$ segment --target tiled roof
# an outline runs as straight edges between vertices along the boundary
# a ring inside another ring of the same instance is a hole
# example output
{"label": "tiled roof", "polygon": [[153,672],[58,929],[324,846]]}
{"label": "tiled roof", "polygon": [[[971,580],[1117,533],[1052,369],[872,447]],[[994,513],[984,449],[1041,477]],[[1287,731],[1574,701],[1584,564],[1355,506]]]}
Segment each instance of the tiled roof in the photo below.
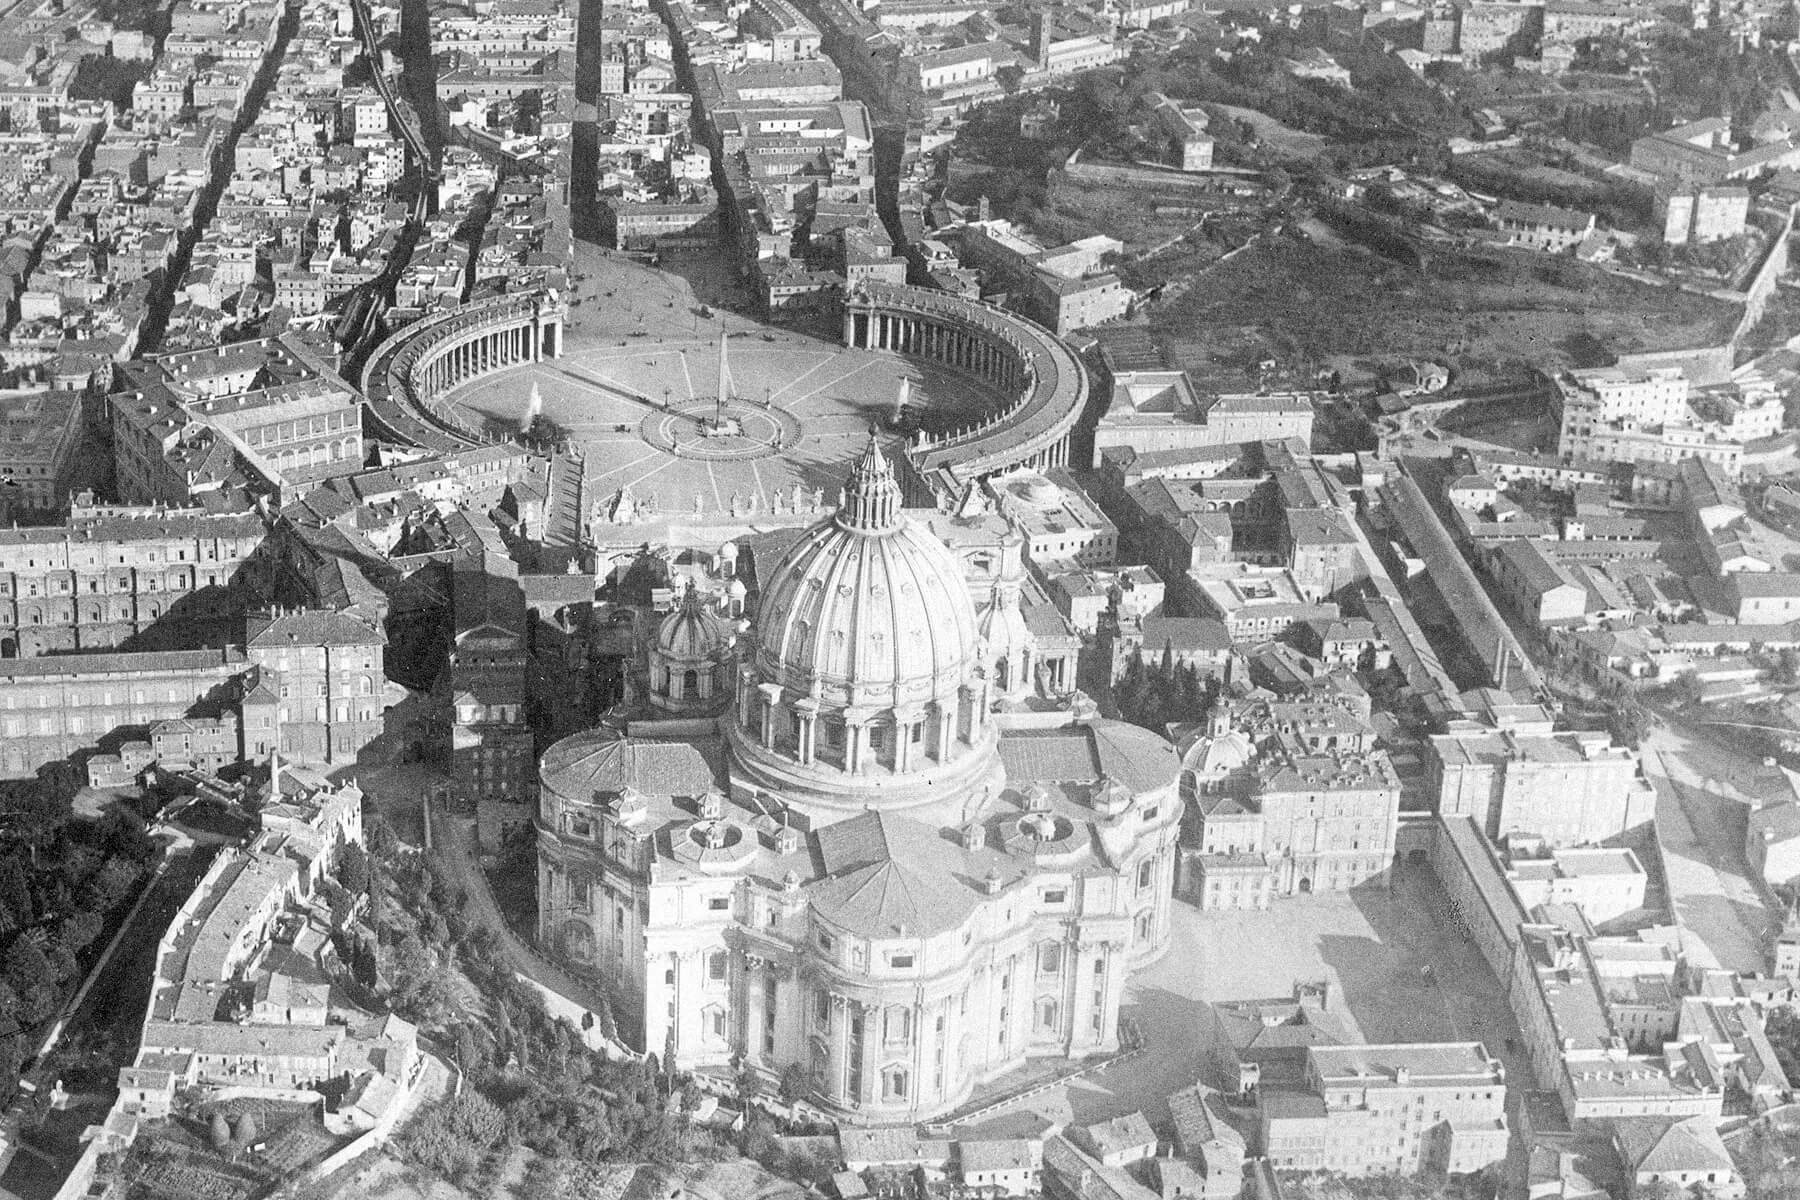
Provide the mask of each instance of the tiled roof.
{"label": "tiled roof", "polygon": [[814,907],[835,925],[873,937],[926,936],[962,925],[976,906],[975,880],[986,876],[988,857],[998,862],[999,855],[973,854],[944,839],[937,830],[905,818],[876,811],[820,829],[816,838],[827,879],[813,891]]}
{"label": "tiled roof", "polygon": [[594,731],[587,735],[570,738],[556,744],[543,757],[541,769],[546,785],[558,793],[569,796],[620,791],[627,787],[653,796],[698,796],[718,786],[718,776],[714,766],[696,745],[679,742],[663,742],[624,737],[608,732]]}
{"label": "tiled roof", "polygon": [[1704,1117],[1673,1121],[1650,1117],[1617,1119],[1614,1123],[1615,1136],[1628,1170],[1636,1174],[1667,1174],[1681,1172],[1722,1172],[1729,1176],[1734,1170],[1732,1160],[1717,1132]]}
{"label": "tiled roof", "polygon": [[1098,721],[1069,728],[1045,731],[1010,731],[1001,738],[999,749],[1010,785],[1021,788],[1033,781],[1062,782],[1093,782],[1105,774],[1135,792],[1151,791],[1171,783],[1180,768],[1173,746],[1160,736],[1131,725],[1110,721]]}
{"label": "tiled roof", "polygon": [[34,676],[129,674],[143,675],[200,670],[214,666],[227,670],[241,669],[244,661],[242,653],[234,649],[201,649],[196,650],[129,652],[104,654],[54,655],[6,661],[0,668],[0,680]]}
{"label": "tiled roof", "polygon": [[385,645],[386,638],[380,627],[346,613],[320,610],[297,610],[283,613],[252,615],[246,622],[246,644],[252,648],[279,647],[285,645],[332,646]]}

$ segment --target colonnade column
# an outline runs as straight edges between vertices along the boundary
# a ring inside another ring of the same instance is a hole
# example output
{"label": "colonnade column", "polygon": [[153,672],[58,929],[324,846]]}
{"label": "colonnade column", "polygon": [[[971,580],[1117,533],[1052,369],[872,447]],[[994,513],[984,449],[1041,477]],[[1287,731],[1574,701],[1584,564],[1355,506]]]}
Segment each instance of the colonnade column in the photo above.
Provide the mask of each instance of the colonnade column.
{"label": "colonnade column", "polygon": [[923,720],[923,710],[916,708],[897,710],[894,715],[894,731],[895,743],[893,755],[894,769],[898,774],[912,770],[913,748],[913,733]]}
{"label": "colonnade column", "polygon": [[865,732],[864,723],[846,721],[846,769],[852,773],[860,773],[863,767],[863,755]]}
{"label": "colonnade column", "polygon": [[763,697],[760,731],[761,744],[765,747],[772,747],[774,743],[774,716],[779,703],[782,689],[778,683],[762,683],[758,688]]}
{"label": "colonnade column", "polygon": [[798,726],[797,737],[797,758],[802,765],[810,765],[813,761],[815,750],[815,742],[818,706],[817,702],[808,697],[795,702],[794,709]]}
{"label": "colonnade column", "polygon": [[956,732],[953,726],[956,714],[954,708],[940,703],[937,707],[938,735],[937,740],[937,760],[941,763],[950,760]]}
{"label": "colonnade column", "polygon": [[756,689],[756,681],[753,671],[745,669],[740,671],[738,680],[737,709],[740,726],[746,729],[750,728],[752,706],[750,700]]}

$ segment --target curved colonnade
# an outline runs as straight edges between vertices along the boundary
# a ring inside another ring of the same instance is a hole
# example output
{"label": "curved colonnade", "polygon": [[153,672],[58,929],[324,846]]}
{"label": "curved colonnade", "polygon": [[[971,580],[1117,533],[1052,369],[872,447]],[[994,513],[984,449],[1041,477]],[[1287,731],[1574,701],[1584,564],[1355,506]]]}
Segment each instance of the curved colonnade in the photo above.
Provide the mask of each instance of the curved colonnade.
{"label": "curved colonnade", "polygon": [[361,382],[369,413],[391,439],[437,452],[452,452],[488,442],[489,437],[438,406],[438,398],[465,382],[493,371],[560,355],[566,309],[560,304],[536,295],[496,297],[435,314],[401,328],[382,342],[365,365]]}
{"label": "curved colonnade", "polygon": [[1088,381],[1085,366],[1068,346],[1044,327],[986,302],[912,286],[867,282],[848,295],[844,315],[844,340],[847,345],[920,356],[969,373],[1013,400],[994,415],[945,436],[916,435],[907,446],[908,459],[918,476],[935,491],[955,494],[975,478],[1018,467],[1045,467],[1067,464],[1070,436],[1087,400]]}

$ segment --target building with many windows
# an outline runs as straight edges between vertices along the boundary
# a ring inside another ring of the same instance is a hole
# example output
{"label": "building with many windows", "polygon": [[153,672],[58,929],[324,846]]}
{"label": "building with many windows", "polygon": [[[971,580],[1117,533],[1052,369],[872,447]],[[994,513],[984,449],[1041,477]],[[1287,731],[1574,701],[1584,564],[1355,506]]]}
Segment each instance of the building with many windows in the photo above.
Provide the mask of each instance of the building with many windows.
{"label": "building with many windows", "polygon": [[234,709],[245,695],[247,662],[242,652],[234,648],[155,652],[58,655],[13,660],[0,664],[0,779],[31,778],[40,767],[91,747],[116,730],[133,730],[144,736],[159,722]]}
{"label": "building with many windows", "polygon": [[385,635],[379,625],[349,612],[296,609],[255,613],[246,620],[245,653],[250,662],[271,676],[266,683],[278,707],[279,753],[317,763],[340,764],[354,762],[359,751],[382,732]]}
{"label": "building with many windows", "polygon": [[124,387],[109,398],[118,486],[132,500],[183,503],[231,469],[210,459],[238,461],[255,478],[251,489],[302,492],[326,479],[355,474],[364,467],[360,396],[315,349],[294,333],[151,357],[120,367]]}
{"label": "building with many windows", "polygon": [[1205,733],[1184,746],[1182,789],[1193,805],[1195,819],[1182,851],[1181,891],[1205,909],[1265,908],[1274,896],[1349,889],[1383,876],[1393,859],[1401,785],[1387,753],[1375,745],[1374,730],[1362,715],[1335,700],[1309,700],[1216,705]]}
{"label": "building with many windows", "polygon": [[157,626],[168,629],[189,623],[206,630],[205,641],[219,642],[218,630],[230,627],[242,612],[247,575],[267,534],[263,519],[255,513],[212,515],[201,511],[148,508],[101,508],[79,505],[64,525],[0,529],[0,659],[117,647]]}

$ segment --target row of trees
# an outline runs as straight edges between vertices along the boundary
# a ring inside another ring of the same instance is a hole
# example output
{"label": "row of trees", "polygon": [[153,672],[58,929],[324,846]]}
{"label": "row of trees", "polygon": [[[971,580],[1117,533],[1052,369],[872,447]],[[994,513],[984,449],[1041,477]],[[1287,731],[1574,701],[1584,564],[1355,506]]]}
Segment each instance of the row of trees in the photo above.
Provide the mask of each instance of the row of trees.
{"label": "row of trees", "polygon": [[1123,673],[1113,687],[1113,696],[1123,720],[1160,733],[1171,722],[1200,721],[1216,695],[1216,682],[1203,678],[1193,666],[1174,662],[1172,647],[1165,645],[1159,664],[1154,667],[1146,666],[1137,654],[1127,660]]}

